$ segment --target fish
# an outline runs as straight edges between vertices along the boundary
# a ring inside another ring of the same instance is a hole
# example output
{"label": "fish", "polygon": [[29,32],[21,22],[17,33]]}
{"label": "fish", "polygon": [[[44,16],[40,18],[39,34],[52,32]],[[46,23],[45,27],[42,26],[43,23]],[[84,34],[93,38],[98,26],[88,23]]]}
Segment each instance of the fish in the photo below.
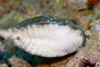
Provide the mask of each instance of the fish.
{"label": "fish", "polygon": [[[14,45],[30,54],[44,57],[59,57],[67,55],[76,51],[85,44],[86,37],[85,36],[84,32],[75,21],[71,19],[67,19],[59,18],[48,16],[38,16],[40,17],[36,17],[25,20],[20,23],[16,24],[6,28],[0,28],[0,39],[1,41],[5,41],[12,42]],[[9,43],[8,45],[10,45]]]}

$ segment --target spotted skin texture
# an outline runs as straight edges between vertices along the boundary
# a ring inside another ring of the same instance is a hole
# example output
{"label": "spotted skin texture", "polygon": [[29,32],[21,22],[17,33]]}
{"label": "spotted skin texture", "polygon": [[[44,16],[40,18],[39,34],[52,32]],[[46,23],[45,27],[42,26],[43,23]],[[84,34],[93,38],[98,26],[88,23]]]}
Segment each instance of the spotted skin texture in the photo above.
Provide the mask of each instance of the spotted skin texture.
{"label": "spotted skin texture", "polygon": [[76,51],[79,47],[81,47],[85,40],[85,37],[82,35],[84,35],[83,30],[79,28],[79,26],[73,24],[75,23],[71,23],[71,20],[69,20],[58,18],[46,16],[41,16],[39,17],[33,18],[26,20],[21,23],[15,25],[0,31],[0,36],[4,38],[6,40],[13,42],[14,44],[15,45],[27,52],[31,54],[45,57],[54,57],[63,56]]}
{"label": "spotted skin texture", "polygon": [[77,24],[76,22],[70,19],[54,18],[56,17],[46,16],[41,16],[39,17],[31,18],[20,23],[7,28],[5,29],[12,29],[12,30],[24,28],[28,26],[29,25],[34,25],[32,24],[36,25],[40,25],[53,24],[63,25],[67,25],[74,29],[78,29],[82,30]]}

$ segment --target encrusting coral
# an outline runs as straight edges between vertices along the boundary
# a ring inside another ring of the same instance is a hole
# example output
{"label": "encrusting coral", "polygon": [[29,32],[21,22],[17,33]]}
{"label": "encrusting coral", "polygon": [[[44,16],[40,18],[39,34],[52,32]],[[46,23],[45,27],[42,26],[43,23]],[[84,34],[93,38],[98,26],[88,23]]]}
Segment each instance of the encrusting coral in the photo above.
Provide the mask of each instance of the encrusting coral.
{"label": "encrusting coral", "polygon": [[100,4],[99,4],[95,6],[93,16],[91,19],[92,19],[92,22],[89,24],[91,28],[89,28],[91,29],[87,31],[86,34],[89,38],[86,42],[85,44],[86,46],[78,50],[77,54],[65,65],[68,67],[86,67],[84,66],[89,65],[95,67],[100,67],[100,16],[99,12],[100,14],[99,9]]}

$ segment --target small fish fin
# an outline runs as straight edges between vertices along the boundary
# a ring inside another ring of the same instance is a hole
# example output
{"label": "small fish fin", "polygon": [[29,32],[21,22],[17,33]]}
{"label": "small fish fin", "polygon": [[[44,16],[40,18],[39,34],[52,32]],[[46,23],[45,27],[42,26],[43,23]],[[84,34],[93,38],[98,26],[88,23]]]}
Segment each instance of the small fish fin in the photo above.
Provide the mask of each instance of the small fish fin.
{"label": "small fish fin", "polygon": [[70,19],[71,12],[71,8],[69,8],[68,14],[68,18],[66,19]]}
{"label": "small fish fin", "polygon": [[4,48],[8,55],[10,56],[15,53],[18,49],[18,47],[14,45],[15,44],[9,41],[6,41],[4,45],[5,47]]}

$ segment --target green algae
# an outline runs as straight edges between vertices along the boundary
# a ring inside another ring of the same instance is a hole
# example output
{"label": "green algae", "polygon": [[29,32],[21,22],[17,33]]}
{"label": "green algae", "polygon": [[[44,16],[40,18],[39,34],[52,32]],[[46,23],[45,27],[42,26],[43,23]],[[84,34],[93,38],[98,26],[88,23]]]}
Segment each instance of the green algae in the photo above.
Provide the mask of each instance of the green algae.
{"label": "green algae", "polygon": [[16,12],[17,11],[12,11],[11,13],[3,15],[0,19],[0,27],[4,27],[5,28],[18,23],[28,18],[27,16]]}

